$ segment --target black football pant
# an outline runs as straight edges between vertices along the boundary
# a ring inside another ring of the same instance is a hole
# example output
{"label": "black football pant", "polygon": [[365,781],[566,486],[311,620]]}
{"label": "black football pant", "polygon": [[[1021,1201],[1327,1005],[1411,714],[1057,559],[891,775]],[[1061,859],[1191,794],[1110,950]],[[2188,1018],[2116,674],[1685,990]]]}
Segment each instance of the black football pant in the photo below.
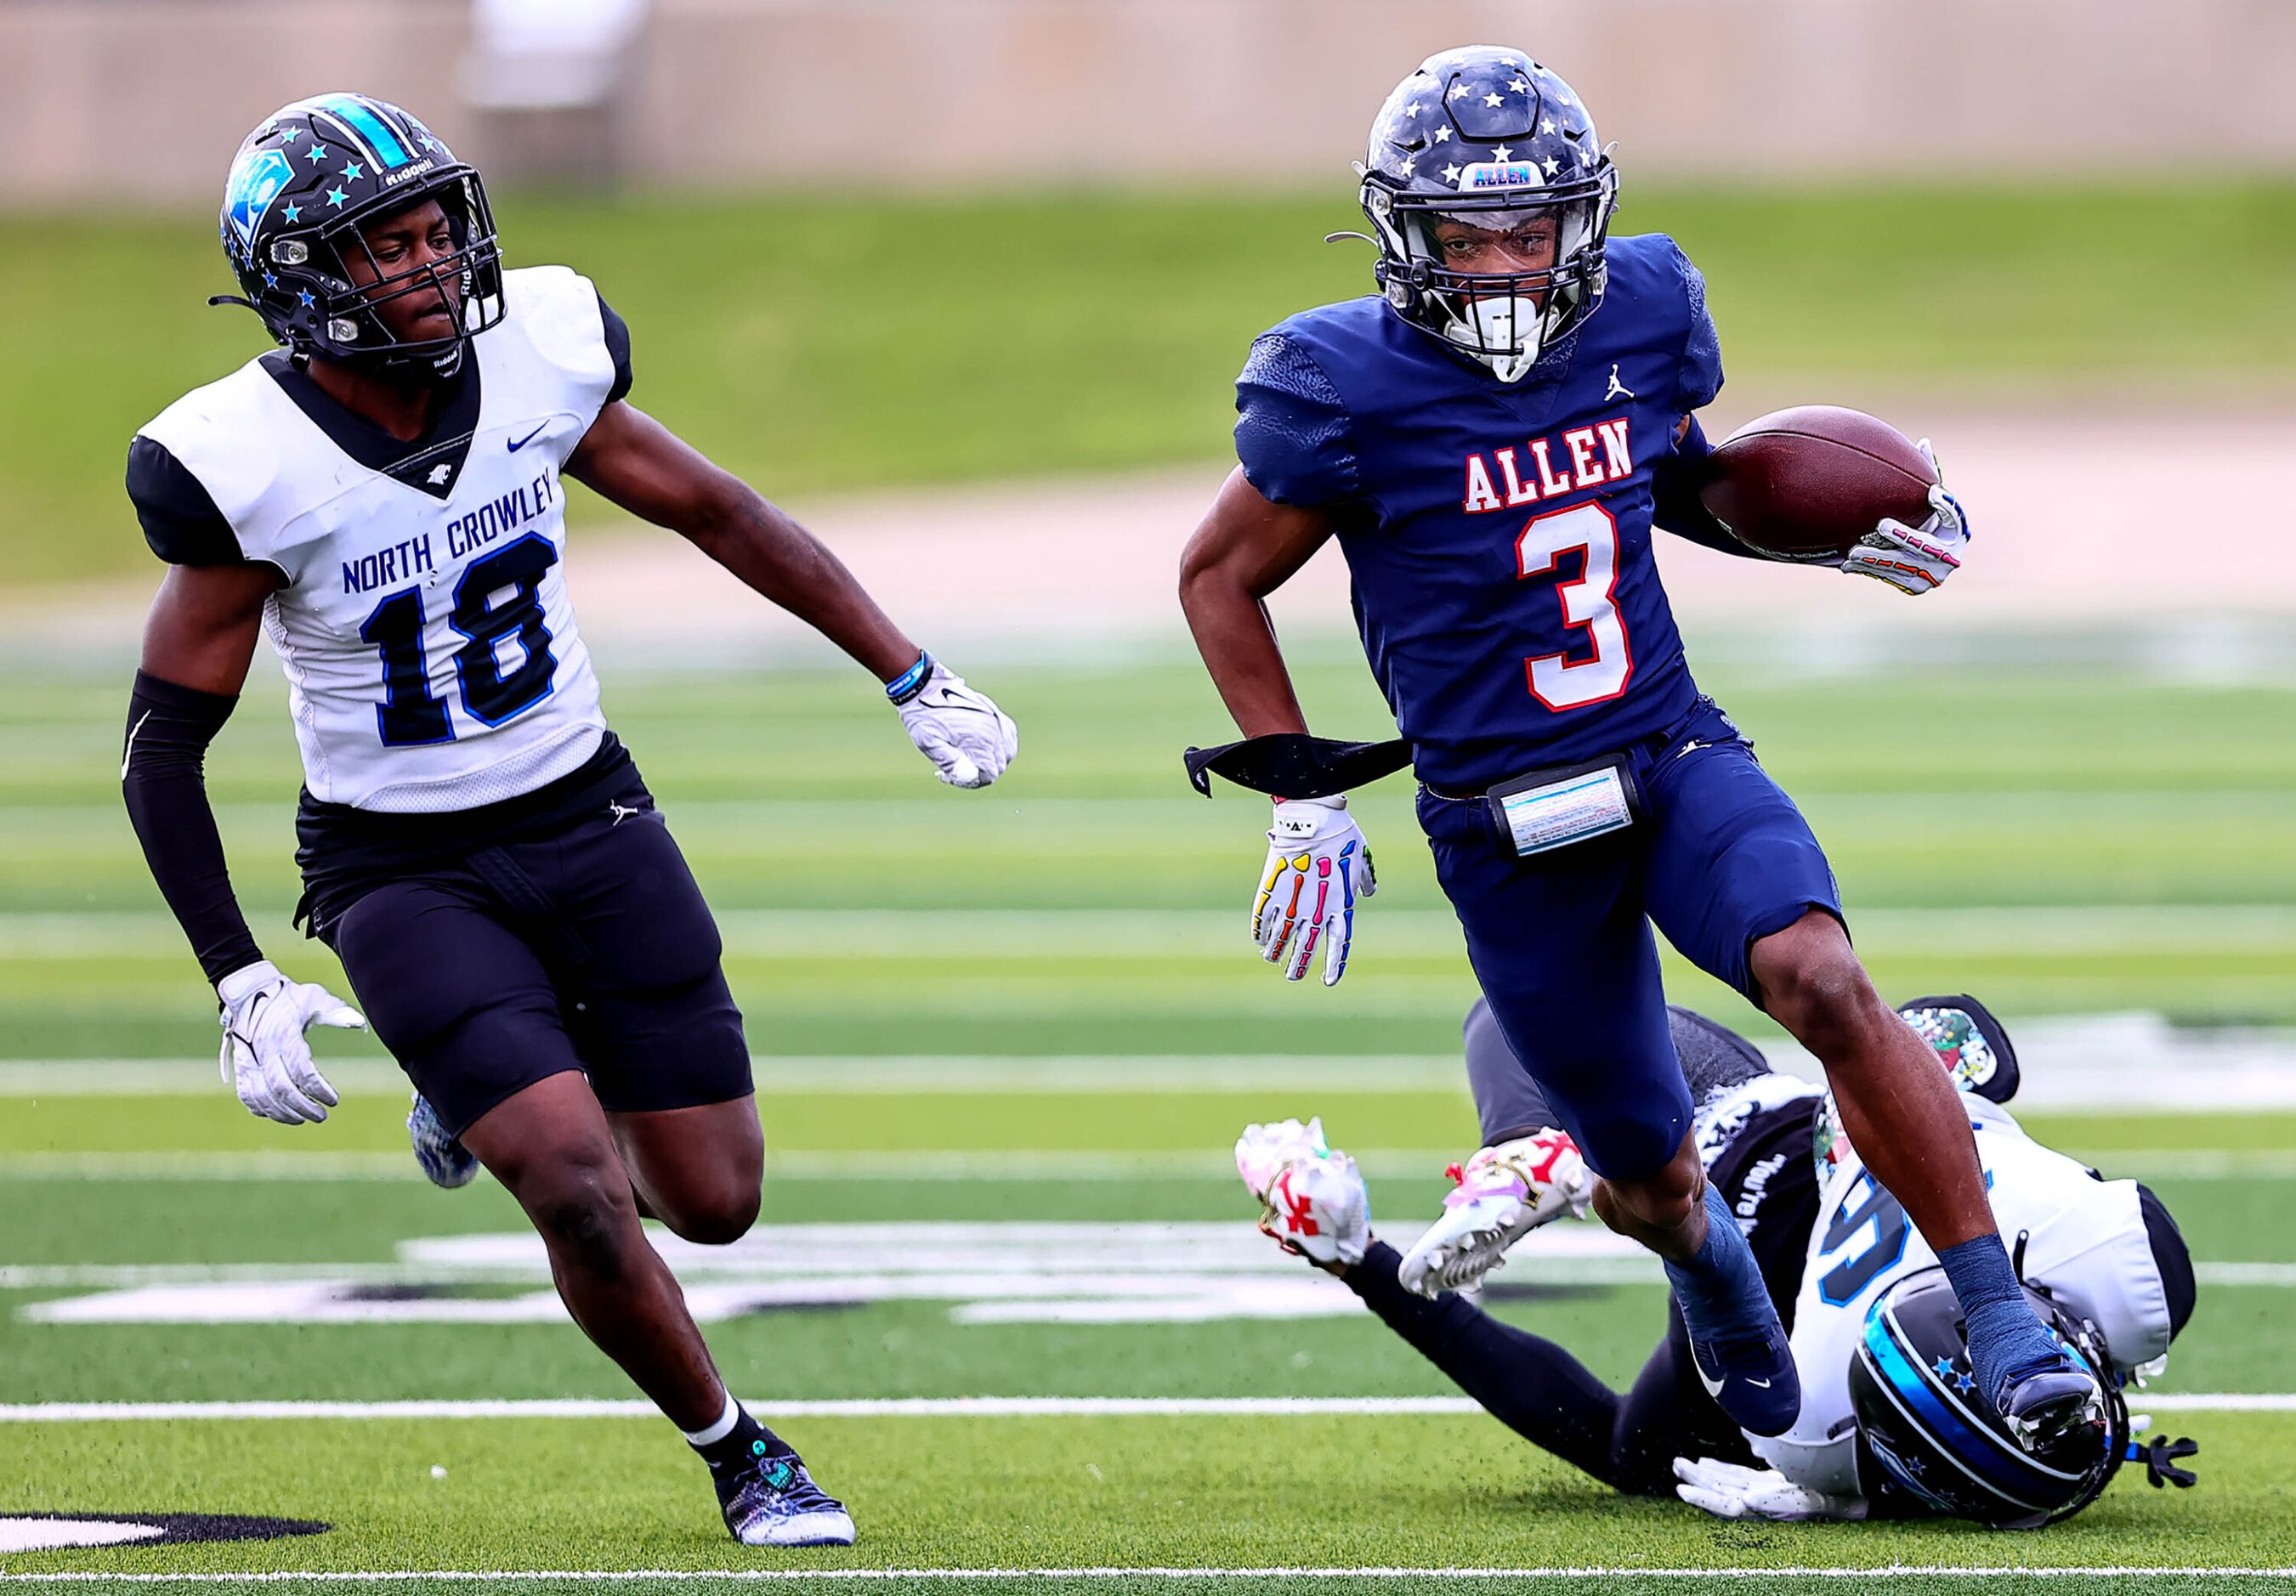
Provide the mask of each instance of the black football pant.
{"label": "black football pant", "polygon": [[1362,1263],[1348,1271],[1347,1283],[1379,1317],[1494,1416],[1528,1440],[1622,1493],[1646,1495],[1671,1495],[1675,1483],[1670,1466],[1676,1457],[1717,1458],[1751,1465],[1758,1463],[1739,1429],[1728,1420],[1697,1380],[1679,1311],[1669,1301],[1668,1332],[1626,1394],[1613,1392],[1559,1345],[1505,1322],[1454,1293],[1426,1300],[1405,1289],[1397,1279],[1400,1256],[1384,1242],[1374,1241]]}

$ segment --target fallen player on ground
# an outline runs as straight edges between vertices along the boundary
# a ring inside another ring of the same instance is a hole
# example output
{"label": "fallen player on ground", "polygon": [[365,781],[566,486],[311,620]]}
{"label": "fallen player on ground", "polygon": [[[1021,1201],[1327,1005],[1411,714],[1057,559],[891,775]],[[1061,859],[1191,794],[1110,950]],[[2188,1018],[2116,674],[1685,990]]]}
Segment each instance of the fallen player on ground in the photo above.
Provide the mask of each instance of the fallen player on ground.
{"label": "fallen player on ground", "polygon": [[2005,1107],[2019,1079],[2007,1033],[1973,998],[1920,999],[1900,1010],[1960,1087],[2003,1233],[2018,1238],[2020,1269],[2036,1308],[2097,1373],[2109,1396],[2104,1421],[2038,1453],[2023,1451],[1975,1390],[1952,1296],[1919,1233],[1839,1133],[1830,1096],[1810,1083],[1774,1072],[1749,1042],[1678,1006],[1669,1011],[1709,1183],[1738,1222],[1789,1331],[1804,1397],[1795,1425],[1775,1438],[1741,1430],[1717,1404],[1690,1355],[1680,1305],[1669,1297],[1666,1332],[1628,1391],[1614,1393],[1561,1346],[1495,1318],[1466,1296],[1530,1230],[1586,1207],[1593,1177],[1479,999],[1465,1021],[1466,1059],[1484,1138],[1437,1222],[1405,1253],[1372,1236],[1365,1184],[1351,1158],[1324,1145],[1319,1121],[1250,1125],[1236,1146],[1239,1171],[1265,1206],[1264,1231],[1344,1281],[1376,1314],[1505,1425],[1624,1494],[1673,1494],[1720,1517],[1797,1519],[1951,1515],[2020,1528],[2063,1518],[2096,1498],[2123,1461],[2144,1461],[2153,1483],[2193,1483],[2175,1464],[2191,1443],[2138,1445],[2121,1391],[2140,1375],[2157,1372],[2195,1304],[2193,1265],[2173,1220],[2154,1193],[2133,1180],[2109,1181],[2029,1137]]}

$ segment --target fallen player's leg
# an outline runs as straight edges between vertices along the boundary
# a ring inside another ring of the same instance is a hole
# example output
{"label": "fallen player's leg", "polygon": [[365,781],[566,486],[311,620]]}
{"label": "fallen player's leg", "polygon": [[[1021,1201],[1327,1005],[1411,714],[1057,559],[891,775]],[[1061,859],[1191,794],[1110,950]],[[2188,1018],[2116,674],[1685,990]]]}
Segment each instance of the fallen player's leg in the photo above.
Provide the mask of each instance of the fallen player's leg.
{"label": "fallen player's leg", "polygon": [[1742,1434],[1700,1386],[1679,1314],[1670,1311],[1669,1332],[1625,1395],[1613,1391],[1560,1345],[1505,1322],[1454,1293],[1429,1299],[1406,1288],[1398,1277],[1399,1254],[1374,1240],[1360,1263],[1334,1273],[1386,1323],[1489,1412],[1521,1436],[1618,1490],[1633,1494],[1665,1495],[1674,1489],[1673,1460],[1683,1455],[1755,1461]]}
{"label": "fallen player's leg", "polygon": [[1685,1455],[1754,1461],[1742,1433],[1702,1387],[1679,1314],[1669,1311],[1669,1332],[1628,1394],[1614,1393],[1559,1345],[1500,1321],[1454,1293],[1423,1297],[1399,1279],[1400,1254],[1370,1235],[1367,1191],[1352,1158],[1326,1146],[1318,1119],[1248,1126],[1235,1149],[1239,1172],[1265,1208],[1260,1228],[1285,1248],[1342,1280],[1376,1314],[1496,1417],[1527,1439],[1623,1492],[1662,1496],[1674,1489],[1673,1459]]}

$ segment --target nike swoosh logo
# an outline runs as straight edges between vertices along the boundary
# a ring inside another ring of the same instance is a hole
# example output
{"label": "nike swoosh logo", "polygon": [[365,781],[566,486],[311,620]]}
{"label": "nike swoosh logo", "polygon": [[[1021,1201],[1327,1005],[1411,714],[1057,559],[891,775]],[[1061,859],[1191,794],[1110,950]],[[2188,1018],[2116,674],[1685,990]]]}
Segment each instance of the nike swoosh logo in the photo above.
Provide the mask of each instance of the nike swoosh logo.
{"label": "nike swoosh logo", "polygon": [[1758,1388],[1769,1389],[1772,1382],[1767,1379],[1757,1380],[1747,1377],[1745,1383]]}
{"label": "nike swoosh logo", "polygon": [[132,760],[133,744],[152,711],[147,709],[130,729],[124,749],[120,777],[123,782],[127,779]]}
{"label": "nike swoosh logo", "polygon": [[547,429],[548,422],[537,426],[523,438],[511,440],[508,444],[508,452],[515,453],[532,441]]}

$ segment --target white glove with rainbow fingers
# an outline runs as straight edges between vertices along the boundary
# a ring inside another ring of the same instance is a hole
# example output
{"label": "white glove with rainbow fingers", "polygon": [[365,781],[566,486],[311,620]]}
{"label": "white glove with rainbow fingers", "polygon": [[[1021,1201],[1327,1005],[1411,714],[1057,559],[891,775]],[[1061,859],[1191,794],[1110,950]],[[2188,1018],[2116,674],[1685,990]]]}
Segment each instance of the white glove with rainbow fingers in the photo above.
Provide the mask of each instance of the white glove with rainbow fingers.
{"label": "white glove with rainbow fingers", "polygon": [[1957,500],[1945,489],[1929,438],[1923,438],[1916,446],[1931,466],[1934,480],[1928,495],[1931,514],[1917,528],[1887,517],[1843,559],[1840,569],[1883,581],[1908,594],[1918,595],[1931,591],[1959,568],[1970,539],[1966,518]]}
{"label": "white glove with rainbow fingers", "polygon": [[1831,1496],[1795,1484],[1776,1469],[1755,1469],[1724,1461],[1677,1459],[1672,1464],[1680,1499],[1718,1518],[1784,1522],[1863,1520],[1868,1514],[1866,1500],[1855,1496]]}
{"label": "white glove with rainbow fingers", "polygon": [[1320,1265],[1360,1264],[1370,1241],[1367,1190],[1352,1158],[1328,1149],[1318,1117],[1303,1125],[1296,1119],[1248,1125],[1235,1145],[1236,1166],[1250,1192],[1264,1205],[1259,1229],[1284,1248]]}
{"label": "white glove with rainbow fingers", "polygon": [[224,1036],[220,1055],[222,1075],[250,1114],[288,1125],[324,1122],[340,1096],[316,1067],[304,1034],[313,1024],[350,1029],[365,1029],[364,1017],[319,986],[289,981],[267,961],[258,961],[229,974],[217,986]]}
{"label": "white glove with rainbow fingers", "polygon": [[1267,962],[1283,964],[1286,980],[1302,980],[1319,945],[1324,951],[1324,985],[1334,986],[1344,974],[1350,946],[1356,900],[1374,895],[1376,884],[1367,843],[1350,815],[1344,797],[1276,800],[1269,834],[1269,850],[1252,909],[1251,935]]}

